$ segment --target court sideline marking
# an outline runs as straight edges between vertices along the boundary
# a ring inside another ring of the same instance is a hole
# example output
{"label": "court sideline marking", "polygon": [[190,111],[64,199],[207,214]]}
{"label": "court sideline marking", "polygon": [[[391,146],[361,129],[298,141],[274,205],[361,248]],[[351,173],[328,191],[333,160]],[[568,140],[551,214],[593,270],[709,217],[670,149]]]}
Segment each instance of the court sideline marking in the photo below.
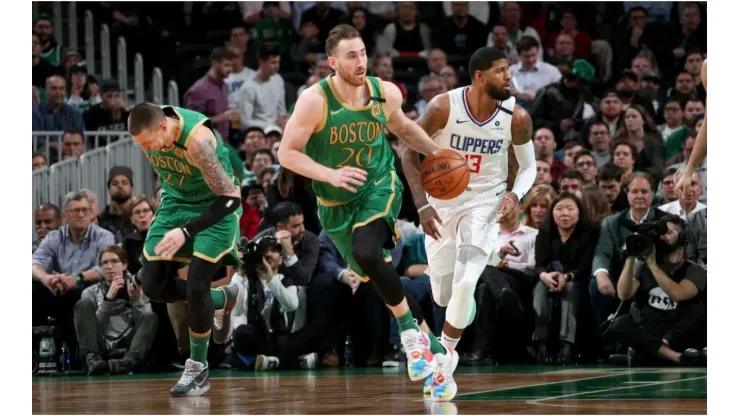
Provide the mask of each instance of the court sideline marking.
{"label": "court sideline marking", "polygon": [[[462,396],[466,396],[476,394],[488,393],[502,391],[526,388],[533,387],[538,387],[564,383],[605,378],[618,376],[622,376],[634,374],[636,373],[632,371],[627,372],[621,372],[597,376],[565,380],[555,381],[536,384],[522,385],[498,388],[495,389],[457,394],[458,397]],[[548,374],[546,373],[539,373],[542,374]]]}

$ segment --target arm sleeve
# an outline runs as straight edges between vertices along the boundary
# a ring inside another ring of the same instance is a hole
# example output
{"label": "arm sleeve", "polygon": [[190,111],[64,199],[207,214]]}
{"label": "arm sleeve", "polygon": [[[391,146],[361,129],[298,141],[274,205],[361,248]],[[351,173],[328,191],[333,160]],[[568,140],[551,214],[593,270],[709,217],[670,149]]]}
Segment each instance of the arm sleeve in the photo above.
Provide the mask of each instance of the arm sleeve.
{"label": "arm sleeve", "polygon": [[522,145],[514,145],[514,151],[519,168],[513,185],[512,192],[517,195],[518,199],[521,201],[526,193],[528,192],[534,183],[536,176],[536,163],[533,143],[531,140]]}

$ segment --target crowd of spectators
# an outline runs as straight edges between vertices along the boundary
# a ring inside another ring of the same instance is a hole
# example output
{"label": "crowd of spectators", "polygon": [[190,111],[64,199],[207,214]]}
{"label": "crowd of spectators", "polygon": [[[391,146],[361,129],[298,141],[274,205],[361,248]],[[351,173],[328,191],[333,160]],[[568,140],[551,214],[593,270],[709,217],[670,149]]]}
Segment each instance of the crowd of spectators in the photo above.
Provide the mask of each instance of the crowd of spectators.
{"label": "crowd of spectators", "polygon": [[[700,80],[701,63],[706,59],[706,3],[634,2],[593,4],[493,2],[206,2],[190,2],[170,16],[132,7],[110,10],[120,33],[138,40],[144,53],[153,49],[140,40],[146,33],[158,45],[184,31],[207,31],[228,24],[227,39],[214,38],[207,66],[183,90],[183,106],[206,114],[233,153],[232,163],[242,182],[243,213],[240,224],[243,243],[273,236],[277,243],[266,248],[273,272],[256,276],[226,267],[214,278],[213,287],[234,281],[249,289],[248,303],[238,310],[232,345],[213,345],[209,358],[214,365],[270,370],[298,364],[302,368],[343,365],[347,337],[353,340],[355,365],[400,366],[403,356],[395,323],[372,288],[357,279],[320,227],[310,180],[280,166],[277,149],[297,95],[331,73],[322,44],[332,26],[345,21],[359,29],[367,48],[369,73],[399,85],[404,97],[403,112],[413,120],[423,114],[429,99],[468,83],[467,56],[480,46],[493,46],[508,52],[516,102],[532,114],[537,165],[536,183],[511,217],[500,219],[499,264],[487,267],[476,288],[477,314],[459,346],[462,364],[597,362],[631,347],[646,355],[682,363],[695,351],[706,353],[707,161],[698,169],[691,187],[679,197],[673,187],[685,168],[704,115],[706,92]],[[102,196],[85,189],[69,193],[60,207],[46,203],[35,210],[37,237],[33,247],[33,326],[45,325],[53,317],[64,341],[84,351],[76,364],[93,373],[181,367],[189,354],[185,306],[155,304],[125,282],[141,268],[138,258],[162,193],[137,195],[132,169],[118,165],[107,172],[110,204],[101,208]],[[76,51],[67,51],[54,40],[51,16],[35,16],[33,38],[33,130],[64,131],[59,157],[53,161],[34,153],[33,170],[91,149],[84,132],[124,130],[129,100],[113,79],[99,82],[87,72]],[[417,299],[436,334],[440,334],[445,312],[432,299],[423,236],[407,185],[399,225],[402,234],[392,257],[408,295]],[[637,260],[623,251],[630,232],[622,223],[638,224],[663,218],[671,225],[661,241],[674,248],[676,240],[686,249]],[[254,310],[279,310],[286,323],[276,326],[268,319],[267,332],[291,341],[258,343],[250,326],[260,317]],[[399,156],[407,147],[390,133],[400,179],[405,182]],[[661,275],[658,269],[674,266]]]}

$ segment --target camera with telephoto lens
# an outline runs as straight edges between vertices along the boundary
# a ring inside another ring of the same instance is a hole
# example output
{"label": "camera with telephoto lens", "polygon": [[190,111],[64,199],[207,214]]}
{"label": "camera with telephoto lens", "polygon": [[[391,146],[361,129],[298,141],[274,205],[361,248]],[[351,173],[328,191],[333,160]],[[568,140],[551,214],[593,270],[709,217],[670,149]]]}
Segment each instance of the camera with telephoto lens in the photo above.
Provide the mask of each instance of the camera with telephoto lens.
{"label": "camera with telephoto lens", "polygon": [[624,253],[629,257],[645,258],[652,253],[654,245],[660,237],[668,232],[667,222],[663,220],[658,220],[636,224],[624,218],[620,224],[629,230],[634,233],[626,238]]}
{"label": "camera with telephoto lens", "polygon": [[264,267],[263,259],[268,250],[272,249],[281,250],[281,245],[273,235],[266,235],[250,242],[245,238],[240,240],[239,245],[239,249],[245,266],[248,272],[252,273]]}

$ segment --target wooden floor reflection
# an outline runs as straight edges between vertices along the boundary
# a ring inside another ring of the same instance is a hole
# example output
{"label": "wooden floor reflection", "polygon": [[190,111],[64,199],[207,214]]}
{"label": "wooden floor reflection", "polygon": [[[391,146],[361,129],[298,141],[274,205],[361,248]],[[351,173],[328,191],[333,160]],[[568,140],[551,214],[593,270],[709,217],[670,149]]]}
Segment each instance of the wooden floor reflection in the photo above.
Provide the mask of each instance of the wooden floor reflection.
{"label": "wooden floor reflection", "polygon": [[501,367],[489,372],[462,370],[456,376],[458,395],[453,403],[433,404],[422,395],[423,382],[411,382],[403,373],[391,372],[355,370],[349,374],[339,371],[275,373],[260,375],[238,372],[218,371],[213,374],[210,393],[198,398],[170,398],[167,393],[180,375],[173,374],[137,375],[110,377],[75,377],[35,378],[33,384],[33,414],[374,414],[706,414],[706,369],[687,370],[667,369],[543,369],[520,367]]}

